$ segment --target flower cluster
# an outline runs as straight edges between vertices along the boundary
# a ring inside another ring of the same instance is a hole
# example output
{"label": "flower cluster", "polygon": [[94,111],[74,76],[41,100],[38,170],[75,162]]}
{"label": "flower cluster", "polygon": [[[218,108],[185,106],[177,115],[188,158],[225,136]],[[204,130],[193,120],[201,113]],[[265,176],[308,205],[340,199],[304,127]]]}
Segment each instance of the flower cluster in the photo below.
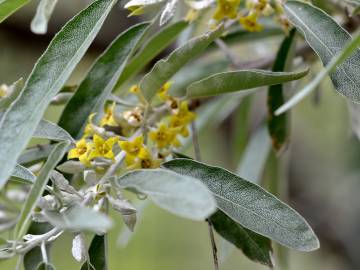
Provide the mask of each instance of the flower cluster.
{"label": "flower cluster", "polygon": [[288,31],[289,23],[284,14],[282,7],[282,0],[277,0],[273,1],[267,0],[246,0],[245,7],[244,9],[240,9],[240,0],[217,0],[217,6],[214,14],[213,19],[217,21],[221,21],[225,19],[229,19],[238,20],[241,25],[248,31],[253,32],[258,32],[263,30],[263,26],[258,21],[260,17],[270,16],[274,14],[277,21],[278,21],[285,31]]}
{"label": "flower cluster", "polygon": [[189,110],[187,102],[171,96],[168,92],[171,86],[169,81],[159,90],[157,95],[159,102],[158,106],[152,109],[143,96],[140,87],[135,85],[129,89],[129,93],[133,95],[138,99],[136,104],[122,111],[117,111],[118,107],[115,102],[105,107],[104,114],[102,118],[98,120],[98,125],[94,123],[95,114],[90,115],[84,131],[84,135],[68,153],[68,159],[77,159],[83,164],[88,167],[94,166],[96,161],[110,164],[115,161],[115,156],[122,152],[125,156],[126,170],[145,168],[154,168],[159,167],[161,162],[172,154],[173,150],[181,146],[179,137],[185,137],[189,136],[188,125],[195,119],[195,114]]}

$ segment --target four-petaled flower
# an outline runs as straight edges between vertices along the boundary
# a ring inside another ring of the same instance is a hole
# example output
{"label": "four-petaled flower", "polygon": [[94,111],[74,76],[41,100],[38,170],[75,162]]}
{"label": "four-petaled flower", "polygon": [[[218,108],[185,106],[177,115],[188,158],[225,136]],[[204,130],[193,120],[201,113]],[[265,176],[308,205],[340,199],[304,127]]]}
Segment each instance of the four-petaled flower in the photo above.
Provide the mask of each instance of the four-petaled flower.
{"label": "four-petaled flower", "polygon": [[262,25],[257,22],[258,18],[258,16],[256,12],[250,12],[247,16],[241,17],[239,20],[240,23],[247,31],[252,32],[257,32],[262,31],[263,27]]}
{"label": "four-petaled flower", "polygon": [[89,156],[90,160],[97,157],[101,157],[109,159],[114,160],[114,154],[112,149],[114,144],[118,141],[118,138],[114,137],[110,137],[109,139],[105,140],[100,136],[96,134],[93,137],[94,147]]}
{"label": "four-petaled flower", "polygon": [[143,169],[158,168],[160,165],[162,160],[153,157],[147,148],[143,147],[140,150],[140,151],[135,159],[129,163],[127,169],[131,170],[138,169]]}
{"label": "four-petaled flower", "polygon": [[217,0],[217,8],[214,15],[213,16],[214,19],[218,21],[225,19],[223,18],[235,19],[237,16],[238,11],[238,7],[240,3],[240,0]]}
{"label": "four-petaled flower", "polygon": [[126,152],[126,160],[127,164],[128,164],[132,163],[135,158],[139,155],[140,151],[143,147],[143,137],[142,135],[137,137],[132,141],[120,141],[118,142],[121,149]]}
{"label": "four-petaled flower", "polygon": [[87,142],[85,138],[84,138],[76,142],[76,147],[70,150],[68,154],[68,159],[71,159],[78,158],[80,162],[87,166],[90,166],[90,161],[89,154],[92,150],[93,148],[93,144],[89,142]]}
{"label": "four-petaled flower", "polygon": [[181,145],[179,141],[176,137],[177,133],[179,133],[180,128],[171,128],[167,127],[167,125],[163,123],[161,123],[157,129],[153,131],[149,132],[149,138],[157,144],[158,148],[163,148],[167,147],[171,145],[175,147],[179,147]]}

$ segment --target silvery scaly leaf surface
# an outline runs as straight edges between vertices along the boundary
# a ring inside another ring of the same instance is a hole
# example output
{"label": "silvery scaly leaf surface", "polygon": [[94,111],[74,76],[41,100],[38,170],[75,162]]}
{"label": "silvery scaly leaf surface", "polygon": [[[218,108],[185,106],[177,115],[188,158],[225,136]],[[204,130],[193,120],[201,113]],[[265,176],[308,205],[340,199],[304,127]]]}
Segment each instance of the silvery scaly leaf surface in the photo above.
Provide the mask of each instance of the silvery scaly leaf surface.
{"label": "silvery scaly leaf surface", "polygon": [[57,165],[57,170],[58,170],[64,173],[73,174],[79,173],[83,172],[86,168],[86,166],[79,161],[75,160],[68,160],[58,166]]}
{"label": "silvery scaly leaf surface", "polygon": [[[0,140],[2,143],[0,150],[0,163],[2,167],[0,171],[0,189],[4,186],[17,162],[17,160],[27,145],[36,129],[53,97],[61,90],[74,69],[85,53],[102,26],[107,16],[116,2],[116,0],[96,0],[67,23],[56,35],[44,53],[39,59],[20,94],[5,113],[0,122]],[[8,155],[11,151],[12,155]]]}
{"label": "silvery scaly leaf surface", "polygon": [[274,196],[259,186],[243,179],[232,173],[222,168],[210,166],[193,160],[185,159],[175,159],[171,161],[163,163],[162,166],[179,174],[188,176],[193,179],[197,179],[204,183],[214,195],[217,201],[218,208],[235,221],[246,228],[280,243],[287,247],[302,251],[311,251],[319,248],[319,241],[311,228],[304,219],[294,210],[282,202]]}
{"label": "silvery scaly leaf surface", "polygon": [[201,182],[195,179],[172,172],[168,170],[158,169],[148,169],[146,170],[137,170],[126,174],[116,179],[117,185],[121,188],[126,188],[130,190],[142,193],[148,196],[160,207],[170,212],[179,216],[195,220],[204,220],[216,210],[216,203],[209,191]]}
{"label": "silvery scaly leaf surface", "polygon": [[81,233],[77,234],[76,234],[72,242],[72,247],[71,251],[74,258],[77,262],[83,262],[88,259],[88,254],[85,236]]}
{"label": "silvery scaly leaf surface", "polygon": [[30,2],[30,0],[0,0],[0,23],[4,21],[5,19],[24,6]]}

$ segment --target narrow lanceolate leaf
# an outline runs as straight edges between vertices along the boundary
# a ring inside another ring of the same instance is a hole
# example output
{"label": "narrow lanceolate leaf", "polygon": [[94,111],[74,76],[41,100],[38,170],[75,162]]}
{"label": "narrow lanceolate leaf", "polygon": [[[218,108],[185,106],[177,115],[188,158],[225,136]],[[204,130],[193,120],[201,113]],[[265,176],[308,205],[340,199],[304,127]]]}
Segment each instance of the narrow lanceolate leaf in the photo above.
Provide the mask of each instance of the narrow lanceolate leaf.
{"label": "narrow lanceolate leaf", "polygon": [[65,229],[73,231],[83,231],[102,232],[106,232],[112,225],[111,220],[104,214],[95,211],[87,207],[76,205],[60,213],[51,211],[44,211],[44,215],[46,220],[51,224],[56,227],[61,229]]}
{"label": "narrow lanceolate leaf", "polygon": [[125,188],[139,192],[147,195],[160,207],[182,217],[198,220],[203,220],[211,215],[216,210],[216,203],[213,197],[206,187],[198,180],[163,169],[153,169],[151,170],[139,170],[128,173],[118,179],[117,178],[117,183],[121,188]]}
{"label": "narrow lanceolate leaf", "polygon": [[194,38],[187,42],[183,45],[172,52],[168,57],[157,62],[153,68],[149,73],[145,75],[140,84],[140,87],[146,99],[150,101],[151,99],[162,86],[164,84],[177,72],[187,63],[193,59],[207,48],[213,41],[215,39],[220,36],[223,30],[223,26],[221,26],[212,32],[207,33],[199,37]]}
{"label": "narrow lanceolate leaf", "polygon": [[[342,65],[344,65],[347,63],[342,64],[346,59],[351,59],[355,57],[350,65],[355,67],[357,64],[354,65],[355,62],[360,63],[360,55],[358,47],[360,46],[360,31],[358,31],[354,39],[350,40],[348,44],[344,47],[342,51],[334,57],[331,60],[323,70],[309,83],[282,106],[276,110],[275,115],[279,115],[290,109],[296,105],[310,93],[316,89],[320,84],[329,74],[333,82],[336,81],[338,82],[337,72],[336,70],[342,69]],[[344,81],[340,81],[339,84],[335,84],[335,87],[340,87],[345,90],[344,86],[356,87],[353,82],[357,83],[358,79],[357,77],[353,77],[350,81],[350,79],[346,82]],[[348,58],[348,57],[353,54],[353,57]],[[342,80],[348,79],[346,78],[342,78]],[[356,70],[356,68],[353,69]],[[356,90],[359,91],[359,89]]]}
{"label": "narrow lanceolate leaf", "polygon": [[160,26],[164,25],[165,24],[174,16],[177,3],[178,3],[178,0],[168,0],[166,4],[162,13],[160,17]]}
{"label": "narrow lanceolate leaf", "polygon": [[36,177],[30,170],[18,164],[17,164],[11,175],[13,177],[19,178],[24,180],[27,182],[32,183],[35,181]]}
{"label": "narrow lanceolate leaf", "polygon": [[101,27],[116,0],[99,0],[94,2],[67,23],[64,27],[54,38],[45,52],[38,61],[28,79],[24,88],[19,96],[5,113],[0,122],[0,140],[2,143],[0,150],[0,189],[4,186],[14,167],[18,158],[27,145],[51,100],[61,89],[79,61],[85,53]]}
{"label": "narrow lanceolate leaf", "polygon": [[21,164],[32,164],[42,160],[48,157],[55,145],[56,144],[48,144],[46,145],[38,145],[28,149],[24,151],[20,157],[19,156],[18,163]]}
{"label": "narrow lanceolate leaf", "polygon": [[45,187],[50,175],[50,172],[54,169],[56,165],[62,158],[66,152],[69,146],[69,142],[62,142],[56,145],[40,172],[31,189],[27,199],[22,208],[20,216],[17,224],[15,228],[15,234],[17,239],[21,239],[25,234],[28,228],[30,218],[31,214],[34,209],[39,198],[41,197]]}
{"label": "narrow lanceolate leaf", "polygon": [[[320,9],[309,4],[297,1],[288,1],[285,6],[285,11],[290,20],[304,36],[306,40],[318,55],[321,59],[324,65],[328,65],[335,56],[341,53],[346,45],[351,41],[351,37],[348,32],[339,25],[337,23],[333,18]],[[331,79],[337,91],[354,102],[360,103],[360,67],[360,51],[356,46],[354,51],[354,53],[341,64],[339,64],[335,70],[331,73]]]}
{"label": "narrow lanceolate leaf", "polygon": [[70,133],[75,138],[79,137],[82,130],[86,123],[89,116],[92,112],[97,112],[101,110],[107,98],[111,93],[130,56],[137,45],[148,26],[148,23],[143,23],[134,26],[118,36],[115,40],[96,61],[83,81],[82,81],[77,90],[68,103],[64,110],[59,122],[59,125]]}
{"label": "narrow lanceolate leaf", "polygon": [[274,72],[262,70],[243,70],[227,72],[215,74],[202,80],[192,83],[187,89],[187,98],[197,98],[213,96],[228,93],[260,87],[279,84],[299,79],[307,75],[308,69],[304,70],[291,72]]}
{"label": "narrow lanceolate leaf", "polygon": [[188,26],[188,22],[180,21],[163,28],[145,43],[143,47],[131,60],[125,68],[122,73],[115,87],[116,88],[120,87],[123,83],[136,75],[155,57],[172,43],[181,32]]}
{"label": "narrow lanceolate leaf", "polygon": [[274,240],[287,247],[302,251],[311,251],[319,248],[319,242],[315,234],[305,220],[294,210],[282,202],[274,196],[257,185],[241,178],[234,174],[222,168],[210,166],[196,161],[185,159],[177,159],[164,163],[163,166],[179,174],[184,175],[200,180],[211,190],[217,201],[218,208],[231,218],[246,228]]}
{"label": "narrow lanceolate leaf", "polygon": [[41,120],[36,129],[33,135],[33,137],[49,139],[51,140],[64,141],[74,142],[74,140],[69,133],[62,128],[55,124],[49,121],[42,119],[44,120]]}
{"label": "narrow lanceolate leaf", "polygon": [[59,0],[41,0],[39,4],[38,5],[35,16],[32,21],[31,24],[31,31],[37,34],[46,34],[48,26],[48,22],[53,12],[58,1]]}
{"label": "narrow lanceolate leaf", "polygon": [[245,228],[239,224],[234,221],[225,214],[219,210],[213,215],[212,215],[210,219],[214,228],[221,236],[241,250],[248,258],[252,260],[266,265],[270,267],[274,266],[272,258],[272,252],[271,241],[267,238],[251,231]]}
{"label": "narrow lanceolate leaf", "polygon": [[[280,151],[286,143],[289,137],[288,116],[287,114],[283,114],[279,116],[275,116],[275,111],[285,102],[284,95],[283,86],[284,85],[280,84],[269,86],[267,101],[268,105],[268,128],[270,135],[272,139],[272,143],[275,150]],[[294,28],[286,38],[283,41],[277,54],[275,62],[272,71],[277,72],[288,71],[288,64],[293,55],[292,53],[295,46],[295,37],[296,31]]]}
{"label": "narrow lanceolate leaf", "polygon": [[0,23],[19,9],[30,2],[30,0],[0,0]]}
{"label": "narrow lanceolate leaf", "polygon": [[108,255],[107,253],[106,255],[105,241],[105,237],[107,236],[101,235],[95,235],[90,245],[88,253],[89,253],[89,261],[86,262],[82,265],[81,270],[107,270],[107,263],[106,259]]}

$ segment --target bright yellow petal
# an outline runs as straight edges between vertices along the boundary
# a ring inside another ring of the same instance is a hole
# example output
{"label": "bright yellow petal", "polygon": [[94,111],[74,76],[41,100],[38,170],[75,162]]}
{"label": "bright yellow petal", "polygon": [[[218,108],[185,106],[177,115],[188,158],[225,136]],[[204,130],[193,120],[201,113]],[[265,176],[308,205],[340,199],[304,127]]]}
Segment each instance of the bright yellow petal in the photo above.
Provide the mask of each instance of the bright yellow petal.
{"label": "bright yellow petal", "polygon": [[94,134],[93,140],[96,147],[98,147],[104,144],[105,143],[104,139],[100,136],[96,134]]}
{"label": "bright yellow petal", "polygon": [[71,149],[68,153],[68,159],[78,158],[80,156],[77,150],[77,148],[75,148]]}

